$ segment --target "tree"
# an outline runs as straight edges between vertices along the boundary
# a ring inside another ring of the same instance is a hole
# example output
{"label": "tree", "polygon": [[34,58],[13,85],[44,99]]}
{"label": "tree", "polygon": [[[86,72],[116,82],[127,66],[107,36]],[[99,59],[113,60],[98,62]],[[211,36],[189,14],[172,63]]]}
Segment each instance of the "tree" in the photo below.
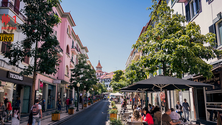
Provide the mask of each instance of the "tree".
{"label": "tree", "polygon": [[[94,85],[96,85],[97,81],[98,81],[95,74],[96,74],[95,69],[94,71],[88,63],[87,65],[87,58],[84,54],[80,54],[76,57],[78,57],[78,64],[76,64],[74,69],[71,69],[71,76],[70,80],[71,84],[70,86],[75,88],[77,91],[77,83],[80,83],[80,88],[79,86],[80,91],[83,91],[83,95],[84,95],[84,90],[88,91]],[[83,100],[82,103],[84,104]],[[81,97],[83,98],[83,96]]]}
{"label": "tree", "polygon": [[119,89],[120,89],[129,85],[127,82],[127,81],[120,80],[119,82],[113,82],[112,87],[114,92],[119,91]]}
{"label": "tree", "polygon": [[139,81],[146,79],[148,74],[147,73],[146,69],[145,69],[141,67],[140,67],[138,62],[132,62],[126,69],[125,75],[127,80],[129,83],[130,84],[132,84]]}
{"label": "tree", "polygon": [[[168,6],[165,1],[162,1],[160,5],[158,5],[156,0],[152,0],[154,1],[154,5],[149,9],[153,10],[150,15],[151,23],[148,27],[146,31],[141,35],[136,43],[133,47],[137,48],[143,52],[143,55],[139,61],[141,67],[144,66],[150,73],[154,73],[158,69],[163,69],[163,75],[168,76],[173,76],[174,74],[178,77],[181,78],[183,74],[187,73],[192,74],[201,74],[205,77],[209,78],[213,75],[211,69],[212,71],[212,66],[204,61],[205,60],[213,59],[221,54],[221,50],[214,49],[215,43],[215,34],[209,33],[205,35],[200,34],[200,26],[194,23],[196,22],[189,22],[187,26],[182,26],[183,23],[185,23],[185,17],[180,14],[173,14],[173,10]],[[210,44],[210,46],[204,46],[204,42]]]}
{"label": "tree", "polygon": [[110,83],[110,86],[112,86],[112,83],[115,82],[119,82],[121,80],[125,81],[126,79],[124,75],[124,72],[121,70],[116,70],[118,71],[114,71],[114,74],[112,79]]}
{"label": "tree", "polygon": [[24,69],[20,74],[27,75],[33,74],[33,80],[31,98],[31,105],[35,104],[34,103],[35,91],[35,84],[37,72],[44,74],[51,74],[56,73],[58,69],[55,67],[59,65],[59,59],[57,56],[58,51],[56,48],[59,44],[59,43],[55,35],[53,35],[53,27],[59,23],[60,19],[54,14],[52,8],[55,6],[59,6],[57,5],[61,2],[58,0],[22,0],[25,4],[24,11],[23,11],[27,18],[26,17],[25,23],[19,26],[19,27],[22,31],[22,33],[27,36],[26,37],[23,41],[19,41],[15,43],[10,46],[11,50],[10,51],[5,53],[5,57],[9,58],[9,63],[12,65],[18,66],[21,62],[25,60],[26,57],[34,58],[34,64],[31,64]]}

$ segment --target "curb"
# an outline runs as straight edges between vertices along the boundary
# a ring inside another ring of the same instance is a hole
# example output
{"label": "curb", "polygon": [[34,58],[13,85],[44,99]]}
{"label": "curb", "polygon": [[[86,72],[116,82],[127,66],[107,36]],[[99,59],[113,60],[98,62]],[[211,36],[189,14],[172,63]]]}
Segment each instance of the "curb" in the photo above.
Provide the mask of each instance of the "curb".
{"label": "curb", "polygon": [[61,119],[60,120],[56,122],[52,122],[49,124],[47,125],[59,125],[74,117],[78,114],[82,113],[81,112],[85,111],[85,109],[87,109],[93,106],[101,101],[101,100],[97,102],[90,105],[91,106],[87,106],[87,108],[82,109],[84,110],[78,111],[78,112],[74,114]]}

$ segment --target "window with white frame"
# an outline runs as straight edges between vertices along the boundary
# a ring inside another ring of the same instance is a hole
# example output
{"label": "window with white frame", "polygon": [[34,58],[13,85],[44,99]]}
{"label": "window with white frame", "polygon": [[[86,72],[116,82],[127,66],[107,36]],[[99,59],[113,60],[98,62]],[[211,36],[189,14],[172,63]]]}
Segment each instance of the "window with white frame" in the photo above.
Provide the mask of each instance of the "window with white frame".
{"label": "window with white frame", "polygon": [[188,22],[199,13],[201,9],[201,5],[200,0],[190,0],[188,4],[185,6],[186,14],[186,19]]}

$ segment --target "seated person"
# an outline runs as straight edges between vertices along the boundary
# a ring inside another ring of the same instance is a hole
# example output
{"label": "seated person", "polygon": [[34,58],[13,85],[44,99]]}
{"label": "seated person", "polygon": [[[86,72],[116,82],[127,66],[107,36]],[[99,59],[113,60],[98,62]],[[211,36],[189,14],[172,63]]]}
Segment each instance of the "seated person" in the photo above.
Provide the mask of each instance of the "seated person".
{"label": "seated person", "polygon": [[133,115],[131,119],[132,123],[133,121],[137,121],[142,122],[142,117],[140,115],[138,110],[134,110]]}
{"label": "seated person", "polygon": [[179,121],[180,115],[177,113],[175,111],[172,107],[171,110],[171,114],[168,116],[170,116],[172,120],[176,120]]}
{"label": "seated person", "polygon": [[148,125],[153,125],[154,123],[153,119],[149,112],[147,107],[143,108],[143,111],[144,115],[143,120],[147,122]]}
{"label": "seated person", "polygon": [[159,124],[161,120],[161,115],[162,115],[160,111],[160,109],[157,105],[154,109],[154,118],[156,118],[158,122]]}
{"label": "seated person", "polygon": [[140,112],[141,117],[145,117],[142,109],[139,109],[139,114]]}
{"label": "seated person", "polygon": [[134,108],[134,110],[137,109],[137,105],[135,103]]}
{"label": "seated person", "polygon": [[171,110],[169,108],[162,116],[162,122],[164,122],[168,125],[175,125],[180,124],[180,120],[179,122],[173,122],[170,116],[169,115],[171,114]]}
{"label": "seated person", "polygon": [[141,109],[141,105],[138,105],[137,109],[139,109],[137,110]]}

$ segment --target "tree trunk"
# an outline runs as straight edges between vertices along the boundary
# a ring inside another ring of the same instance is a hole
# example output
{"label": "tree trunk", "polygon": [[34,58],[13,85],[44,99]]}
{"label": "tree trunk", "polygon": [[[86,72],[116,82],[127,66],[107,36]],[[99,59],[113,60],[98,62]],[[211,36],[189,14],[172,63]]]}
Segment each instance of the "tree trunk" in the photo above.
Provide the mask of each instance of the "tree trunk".
{"label": "tree trunk", "polygon": [[163,75],[166,76],[166,65],[164,61],[163,62]]}
{"label": "tree trunk", "polygon": [[35,86],[36,84],[35,85],[36,79],[36,74],[37,76],[36,72],[37,58],[36,59],[37,53],[38,47],[37,49],[38,45],[38,41],[36,41],[35,51],[34,62],[34,68],[33,77],[32,90],[31,95],[30,106],[33,106],[35,101]]}

